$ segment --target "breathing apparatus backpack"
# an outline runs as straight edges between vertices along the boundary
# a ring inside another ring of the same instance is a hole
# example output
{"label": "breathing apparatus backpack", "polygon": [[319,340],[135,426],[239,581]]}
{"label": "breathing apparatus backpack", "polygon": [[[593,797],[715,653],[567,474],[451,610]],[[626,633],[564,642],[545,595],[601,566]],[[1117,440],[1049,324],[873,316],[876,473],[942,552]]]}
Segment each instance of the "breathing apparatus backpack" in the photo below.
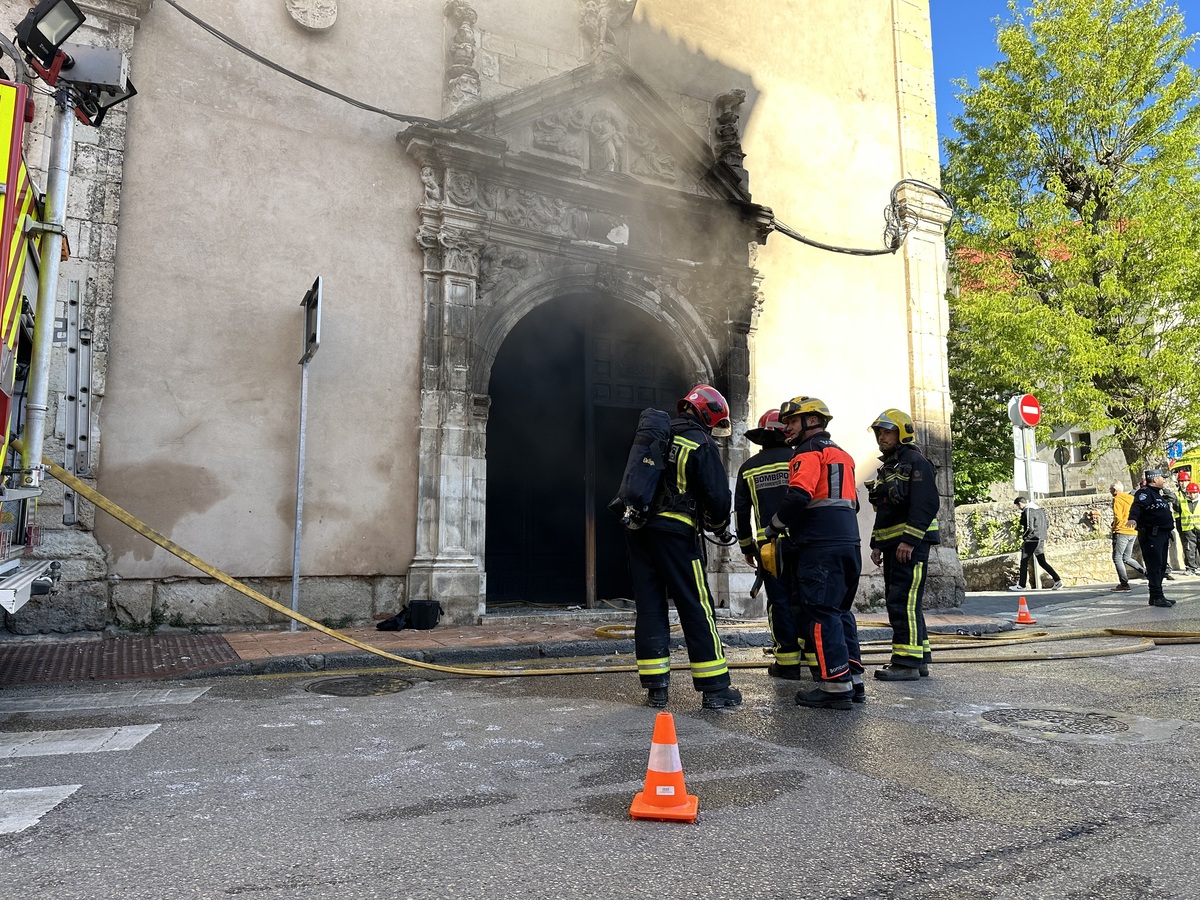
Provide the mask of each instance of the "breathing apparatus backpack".
{"label": "breathing apparatus backpack", "polygon": [[671,417],[662,410],[647,408],[641,412],[618,492],[609,505],[610,509],[620,517],[624,526],[635,531],[646,523],[666,469],[665,456],[671,440]]}

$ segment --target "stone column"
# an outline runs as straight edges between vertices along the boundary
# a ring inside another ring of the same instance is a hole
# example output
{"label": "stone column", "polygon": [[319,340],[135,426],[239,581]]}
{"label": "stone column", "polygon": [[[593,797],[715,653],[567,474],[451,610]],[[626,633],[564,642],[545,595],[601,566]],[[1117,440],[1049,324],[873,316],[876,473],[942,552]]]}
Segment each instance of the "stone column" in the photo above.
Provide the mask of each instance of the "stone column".
{"label": "stone column", "polygon": [[918,186],[903,185],[898,196],[907,214],[917,222],[905,241],[903,252],[908,302],[912,415],[918,431],[919,444],[934,465],[941,502],[938,519],[942,543],[931,552],[925,604],[929,608],[961,605],[966,587],[955,536],[950,421],[952,404],[949,387],[946,344],[949,322],[944,231],[952,212],[936,195]]}
{"label": "stone column", "polygon": [[484,219],[476,212],[444,204],[431,172],[427,172],[426,202],[420,209],[422,223],[416,239],[424,252],[425,351],[422,377],[416,553],[408,575],[408,597],[440,601],[451,624],[478,624],[484,612],[482,521],[486,510],[482,482],[487,402],[470,391],[470,363]]}

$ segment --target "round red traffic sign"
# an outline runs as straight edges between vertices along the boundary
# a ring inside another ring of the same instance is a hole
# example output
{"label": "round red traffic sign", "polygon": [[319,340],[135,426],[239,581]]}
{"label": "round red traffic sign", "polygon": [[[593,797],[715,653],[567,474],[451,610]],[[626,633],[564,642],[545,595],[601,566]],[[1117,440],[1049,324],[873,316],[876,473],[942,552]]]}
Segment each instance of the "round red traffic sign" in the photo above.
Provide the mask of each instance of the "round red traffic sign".
{"label": "round red traffic sign", "polygon": [[1023,424],[1030,427],[1035,426],[1040,422],[1042,411],[1039,401],[1032,394],[1026,394],[1017,398],[1017,414]]}

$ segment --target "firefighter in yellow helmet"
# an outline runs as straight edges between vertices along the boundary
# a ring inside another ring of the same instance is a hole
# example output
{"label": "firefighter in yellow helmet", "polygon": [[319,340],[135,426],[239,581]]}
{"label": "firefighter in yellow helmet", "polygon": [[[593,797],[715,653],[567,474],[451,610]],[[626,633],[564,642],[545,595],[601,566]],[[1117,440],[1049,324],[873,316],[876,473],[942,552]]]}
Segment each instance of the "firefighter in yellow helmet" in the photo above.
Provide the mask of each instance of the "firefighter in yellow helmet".
{"label": "firefighter in yellow helmet", "polygon": [[865,700],[857,625],[852,608],[862,565],[857,515],[858,501],[853,458],[833,442],[826,428],[833,417],[826,405],[816,397],[800,396],[781,404],[780,413],[794,452],[789,468],[788,486],[778,510],[763,533],[769,541],[781,536],[784,576],[789,589],[793,616],[803,636],[806,657],[818,689],[796,692],[795,703],[805,707],[850,710],[853,703]]}
{"label": "firefighter in yellow helmet", "polygon": [[890,408],[882,412],[871,424],[883,462],[874,479],[866,483],[869,499],[877,512],[870,543],[872,563],[883,566],[886,609],[893,632],[891,664],[876,670],[875,678],[887,681],[916,680],[929,673],[930,647],[922,604],[930,546],[940,542],[937,517],[940,502],[933,465],[916,447],[916,431],[911,417],[898,409]]}
{"label": "firefighter in yellow helmet", "polygon": [[765,540],[765,529],[777,510],[787,489],[792,451],[787,444],[786,425],[780,420],[779,409],[770,409],[760,417],[757,428],[747,430],[746,438],[762,447],[741,466],[735,479],[734,512],[739,545],[747,563],[758,568],[762,587],[766,592],[766,612],[774,653],[774,661],[768,668],[768,674],[774,677],[797,680],[803,677],[800,641],[790,607],[789,593],[785,583],[779,579],[773,558],[774,544]]}

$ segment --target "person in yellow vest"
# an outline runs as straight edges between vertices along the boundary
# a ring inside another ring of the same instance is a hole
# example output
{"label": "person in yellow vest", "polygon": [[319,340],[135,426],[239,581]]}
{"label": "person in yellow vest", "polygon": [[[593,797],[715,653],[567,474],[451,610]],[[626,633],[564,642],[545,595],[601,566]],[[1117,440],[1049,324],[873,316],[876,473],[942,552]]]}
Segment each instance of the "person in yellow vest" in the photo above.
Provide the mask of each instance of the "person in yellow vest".
{"label": "person in yellow vest", "polygon": [[1147,572],[1142,565],[1133,559],[1133,547],[1137,538],[1136,529],[1127,525],[1129,510],[1133,502],[1132,494],[1125,492],[1121,481],[1115,481],[1110,486],[1109,490],[1113,500],[1112,509],[1111,538],[1113,546],[1112,559],[1120,582],[1111,591],[1116,592],[1127,592],[1131,591],[1127,569],[1131,568],[1143,575]]}
{"label": "person in yellow vest", "polygon": [[1200,575],[1200,485],[1195,482],[1188,482],[1186,489],[1180,498],[1180,511],[1177,521],[1179,531],[1182,536],[1182,547],[1187,574]]}

